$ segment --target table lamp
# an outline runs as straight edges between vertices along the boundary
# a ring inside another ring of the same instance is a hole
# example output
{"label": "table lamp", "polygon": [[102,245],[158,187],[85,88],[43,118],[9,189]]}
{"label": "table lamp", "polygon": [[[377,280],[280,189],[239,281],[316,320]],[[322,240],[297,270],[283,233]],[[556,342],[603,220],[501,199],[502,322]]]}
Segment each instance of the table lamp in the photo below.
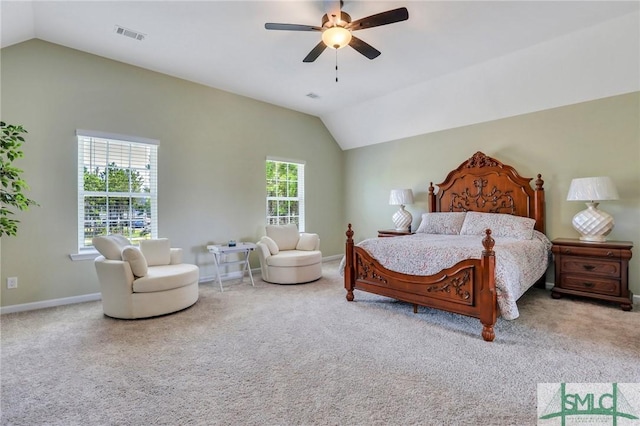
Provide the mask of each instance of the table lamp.
{"label": "table lamp", "polygon": [[600,242],[606,241],[606,236],[610,233],[614,226],[614,220],[612,216],[605,212],[597,208],[599,204],[598,201],[609,200],[616,200],[619,198],[617,190],[611,178],[607,177],[588,177],[584,178],[577,178],[572,180],[567,197],[567,201],[586,201],[587,209],[581,211],[574,216],[572,222],[573,226],[581,235],[580,240]]}
{"label": "table lamp", "polygon": [[398,231],[409,231],[412,221],[412,216],[409,212],[405,210],[405,204],[413,204],[413,194],[411,189],[392,189],[390,194],[389,203],[391,205],[399,205],[400,209],[391,217],[395,225],[395,229]]}

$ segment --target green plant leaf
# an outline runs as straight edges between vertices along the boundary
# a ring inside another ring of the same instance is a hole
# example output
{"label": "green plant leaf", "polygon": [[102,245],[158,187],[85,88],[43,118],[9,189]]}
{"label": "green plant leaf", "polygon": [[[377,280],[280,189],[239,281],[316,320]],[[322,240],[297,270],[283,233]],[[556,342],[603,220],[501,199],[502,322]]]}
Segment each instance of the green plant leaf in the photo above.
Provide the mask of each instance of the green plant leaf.
{"label": "green plant leaf", "polygon": [[27,197],[22,191],[30,189],[26,182],[20,176],[23,170],[12,165],[13,161],[24,156],[23,152],[20,148],[26,139],[21,135],[29,133],[20,125],[7,125],[4,121],[0,121],[0,126],[2,133],[0,140],[0,182],[4,189],[0,190],[0,238],[4,235],[11,236],[17,235],[18,225],[19,221],[14,219],[9,219],[7,216],[14,214],[14,210],[26,210],[33,205],[38,206],[37,202]]}

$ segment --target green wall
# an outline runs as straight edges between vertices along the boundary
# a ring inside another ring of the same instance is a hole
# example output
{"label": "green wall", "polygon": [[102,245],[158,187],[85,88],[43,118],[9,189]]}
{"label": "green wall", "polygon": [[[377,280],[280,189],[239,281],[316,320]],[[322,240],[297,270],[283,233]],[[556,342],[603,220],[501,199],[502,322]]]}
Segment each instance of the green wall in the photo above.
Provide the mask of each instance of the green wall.
{"label": "green wall", "polygon": [[[1,50],[1,115],[4,122],[23,125],[30,131],[24,149],[25,157],[17,162],[31,188],[28,195],[41,205],[17,214],[22,226],[17,237],[3,237],[1,241],[1,305],[6,306],[97,293],[99,288],[92,261],[72,261],[68,255],[77,252],[77,144],[74,131],[79,128],[159,139],[159,236],[170,238],[173,246],[184,248],[186,261],[201,265],[201,276],[214,276],[213,260],[206,251],[205,245],[235,239],[239,241],[256,241],[264,234],[265,214],[265,160],[268,155],[306,161],[306,230],[320,233],[323,256],[337,255],[342,252],[343,240],[339,224],[343,223],[343,152],[318,118],[42,41],[33,40]],[[6,279],[16,275],[20,281],[17,289],[6,290]],[[251,266],[259,266],[254,253]]]}
{"label": "green wall", "polygon": [[[542,173],[546,188],[547,234],[550,238],[578,236],[571,226],[572,215],[584,208],[583,203],[565,201],[568,188],[573,177],[605,175],[613,177],[622,199],[601,203],[601,208],[615,216],[616,226],[609,238],[634,241],[635,248],[630,270],[631,289],[640,293],[640,93],[623,95],[351,150],[342,152],[318,118],[45,42],[33,40],[1,50],[1,116],[4,121],[24,125],[29,131],[24,158],[17,163],[31,187],[29,195],[41,204],[17,216],[23,222],[18,237],[0,239],[1,306],[6,306],[97,293],[99,289],[92,261],[70,261],[69,254],[76,252],[76,128],[89,129],[159,139],[159,233],[184,249],[186,260],[200,265],[202,276],[213,276],[212,260],[203,246],[232,239],[254,241],[264,233],[264,161],[267,155],[306,160],[307,230],[320,233],[324,256],[340,255],[343,250],[345,224],[352,221],[358,240],[375,235],[377,230],[392,227],[391,216],[397,207],[387,205],[390,188],[412,187],[417,202],[407,208],[413,215],[416,228],[421,214],[427,210],[427,188],[430,181],[436,182],[478,150],[516,167],[527,178]],[[19,276],[19,289],[6,290],[7,276]],[[252,257],[252,266],[257,268],[257,259]]]}
{"label": "green wall", "polygon": [[[345,171],[346,219],[353,224],[356,240],[376,235],[377,229],[393,227],[391,217],[398,207],[388,205],[389,190],[396,187],[412,188],[417,199],[415,204],[406,207],[414,216],[413,226],[418,227],[421,214],[427,211],[427,189],[431,181],[435,184],[444,180],[447,174],[476,152],[480,151],[516,168],[524,177],[535,177],[539,172],[545,181],[546,211],[546,233],[551,239],[561,237],[579,237],[571,224],[573,215],[587,207],[581,202],[566,201],[567,192],[572,178],[605,175],[612,177],[620,194],[620,200],[601,202],[600,208],[613,215],[617,224],[608,239],[631,241],[635,244],[634,255],[630,263],[630,287],[635,294],[640,294],[640,93],[629,94],[498,120],[351,150],[345,152]],[[547,281],[554,281],[550,270]]]}

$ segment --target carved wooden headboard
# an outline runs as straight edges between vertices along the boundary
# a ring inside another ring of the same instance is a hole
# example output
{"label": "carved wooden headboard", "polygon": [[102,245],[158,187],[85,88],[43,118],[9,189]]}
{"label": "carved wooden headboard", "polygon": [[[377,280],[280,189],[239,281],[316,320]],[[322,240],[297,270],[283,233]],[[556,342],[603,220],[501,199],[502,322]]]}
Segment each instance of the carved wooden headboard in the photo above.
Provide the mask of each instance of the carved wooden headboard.
{"label": "carved wooden headboard", "polygon": [[544,194],[543,181],[539,173],[535,182],[535,190],[530,185],[532,178],[524,178],[512,167],[504,164],[478,151],[470,158],[454,170],[450,172],[444,181],[438,184],[438,193],[434,193],[433,182],[429,188],[429,206],[430,212],[439,212],[472,211],[496,213],[504,213],[533,218],[536,222],[535,229],[541,232],[545,232]]}

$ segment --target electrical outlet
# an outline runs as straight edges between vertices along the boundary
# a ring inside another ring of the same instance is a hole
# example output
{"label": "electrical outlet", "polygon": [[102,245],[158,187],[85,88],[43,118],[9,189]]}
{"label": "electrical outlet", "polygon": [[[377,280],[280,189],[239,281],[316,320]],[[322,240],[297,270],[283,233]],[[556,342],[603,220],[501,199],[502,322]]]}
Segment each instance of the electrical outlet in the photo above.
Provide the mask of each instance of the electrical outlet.
{"label": "electrical outlet", "polygon": [[7,280],[7,288],[10,289],[14,289],[18,287],[18,278],[16,277],[8,277]]}

